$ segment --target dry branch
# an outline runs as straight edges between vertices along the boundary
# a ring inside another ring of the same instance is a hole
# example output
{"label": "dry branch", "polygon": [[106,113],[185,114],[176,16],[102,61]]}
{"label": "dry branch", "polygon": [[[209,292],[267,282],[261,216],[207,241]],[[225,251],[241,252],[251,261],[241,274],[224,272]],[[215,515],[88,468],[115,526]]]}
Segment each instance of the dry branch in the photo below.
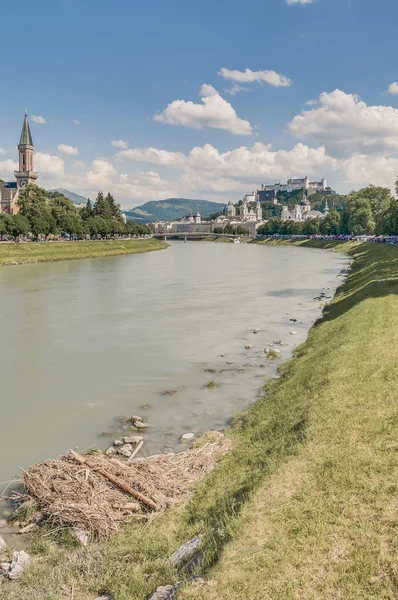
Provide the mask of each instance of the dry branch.
{"label": "dry branch", "polygon": [[[133,511],[137,517],[150,515],[145,511],[150,507],[154,516],[182,498],[190,492],[194,484],[201,480],[214,466],[219,458],[228,449],[228,444],[224,442],[185,451],[177,454],[160,454],[147,458],[135,458],[130,461],[122,461],[116,458],[109,458],[102,455],[82,456],[73,451],[58,460],[49,460],[30,467],[23,475],[23,486],[26,492],[25,500],[34,499],[44,520],[56,527],[68,527],[85,531],[91,535],[101,537],[108,536],[117,530],[123,521],[132,517]],[[131,502],[132,497],[141,504]]]}

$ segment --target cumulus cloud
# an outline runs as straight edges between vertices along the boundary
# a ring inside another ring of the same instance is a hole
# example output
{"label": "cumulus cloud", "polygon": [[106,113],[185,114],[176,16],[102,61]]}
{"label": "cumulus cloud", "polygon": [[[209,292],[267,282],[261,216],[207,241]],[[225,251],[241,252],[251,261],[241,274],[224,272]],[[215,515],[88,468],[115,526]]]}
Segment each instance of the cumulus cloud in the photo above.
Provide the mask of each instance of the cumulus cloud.
{"label": "cumulus cloud", "polygon": [[113,140],[111,143],[112,146],[117,148],[126,149],[128,146],[127,142],[126,142],[122,140]]}
{"label": "cumulus cloud", "polygon": [[298,139],[304,140],[311,139],[326,147],[327,152],[335,156],[346,156],[354,154],[381,154],[390,153],[398,150],[398,110],[390,106],[369,106],[355,95],[337,89],[330,93],[322,93],[316,106],[310,110],[304,110],[288,124],[289,131]]}
{"label": "cumulus cloud", "polygon": [[35,168],[44,179],[51,179],[60,178],[64,176],[64,161],[62,158],[48,154],[38,152],[35,156]]}
{"label": "cumulus cloud", "polygon": [[124,150],[117,153],[117,157],[121,159],[125,159],[138,162],[143,162],[160,166],[182,166],[185,164],[186,158],[184,154],[177,152],[171,152],[150,147],[148,148],[140,148]]}
{"label": "cumulus cloud", "polygon": [[252,71],[247,68],[244,72],[236,70],[230,70],[222,67],[219,73],[224,79],[240,83],[265,82],[276,87],[287,87],[291,85],[292,81],[287,77],[272,70]]}
{"label": "cumulus cloud", "polygon": [[0,149],[0,154],[5,154],[5,149],[4,151],[1,147]]}
{"label": "cumulus cloud", "polygon": [[232,105],[223,98],[213,86],[204,83],[200,89],[202,104],[196,104],[192,101],[176,100],[169,104],[164,111],[154,116],[155,121],[192,128],[201,129],[205,127],[210,127],[218,129],[226,130],[235,135],[252,135],[252,128],[249,122],[238,117]]}
{"label": "cumulus cloud", "polygon": [[46,119],[44,117],[35,115],[33,115],[30,117],[32,121],[38,124],[40,124],[42,125],[46,123]]}
{"label": "cumulus cloud", "polygon": [[290,5],[299,4],[310,4],[315,2],[315,0],[286,0],[286,4]]}
{"label": "cumulus cloud", "polygon": [[76,119],[74,121],[73,119],[73,123],[76,127],[77,126],[80,124],[80,121]]}
{"label": "cumulus cloud", "polygon": [[398,82],[393,82],[389,87],[385,93],[385,94],[398,95]]}
{"label": "cumulus cloud", "polygon": [[14,178],[14,170],[18,170],[19,164],[10,159],[6,159],[8,160],[0,161],[0,178],[4,178],[9,176],[13,178]]}
{"label": "cumulus cloud", "polygon": [[77,147],[75,147],[68,145],[62,143],[57,146],[58,151],[68,156],[78,155],[79,151]]}

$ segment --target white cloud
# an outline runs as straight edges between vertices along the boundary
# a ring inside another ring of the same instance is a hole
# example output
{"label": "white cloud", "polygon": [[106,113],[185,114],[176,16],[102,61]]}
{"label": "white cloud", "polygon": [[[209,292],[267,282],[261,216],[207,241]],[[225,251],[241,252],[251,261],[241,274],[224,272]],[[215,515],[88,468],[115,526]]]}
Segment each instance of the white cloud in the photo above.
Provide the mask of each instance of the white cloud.
{"label": "white cloud", "polygon": [[46,179],[50,179],[59,178],[64,176],[64,161],[62,158],[44,153],[37,152],[35,156],[35,168],[39,173],[42,178]]}
{"label": "white cloud", "polygon": [[385,93],[385,94],[398,95],[398,82],[393,82],[389,87]]}
{"label": "white cloud", "polygon": [[234,82],[230,88],[225,89],[225,93],[234,96],[238,93],[242,91],[251,91],[251,88],[247,88],[238,84]]}
{"label": "white cloud", "polygon": [[124,150],[117,153],[117,157],[138,162],[143,162],[160,166],[182,166],[185,164],[186,158],[184,154],[177,152],[171,152],[150,147],[148,148],[140,148]]}
{"label": "white cloud", "polygon": [[79,151],[77,147],[73,147],[69,145],[63,144],[59,144],[57,148],[59,152],[68,156],[78,155]]}
{"label": "white cloud", "polygon": [[314,0],[286,0],[286,4],[290,5],[299,4],[310,4],[316,1]]}
{"label": "white cloud", "polygon": [[322,93],[315,108],[308,110],[304,110],[288,124],[289,131],[299,140],[311,139],[325,146],[327,152],[335,156],[347,156],[355,154],[382,154],[398,151],[398,110],[390,106],[369,106],[355,95],[337,89],[330,93]]}
{"label": "white cloud", "polygon": [[233,107],[223,98],[213,86],[204,83],[201,88],[201,96],[202,104],[196,104],[191,101],[176,100],[169,104],[163,112],[154,116],[155,121],[176,125],[180,125],[191,128],[201,129],[205,127],[210,127],[218,129],[226,130],[236,135],[252,135],[252,128],[249,122],[238,117]]}
{"label": "white cloud", "polygon": [[14,170],[18,170],[19,164],[10,159],[6,159],[8,160],[0,161],[0,177],[1,179],[8,178],[8,176],[12,177],[14,180]]}
{"label": "white cloud", "polygon": [[76,119],[74,121],[73,119],[73,123],[76,127],[77,126],[80,124],[80,121]]}
{"label": "white cloud", "polygon": [[0,154],[5,154],[5,149],[4,151],[1,147],[0,149]]}
{"label": "white cloud", "polygon": [[74,167],[76,167],[78,169],[83,169],[86,165],[87,164],[83,161],[78,160],[73,162]]}
{"label": "white cloud", "polygon": [[248,68],[243,72],[236,70],[230,70],[222,67],[219,74],[225,79],[237,82],[238,83],[265,82],[276,87],[287,87],[291,85],[292,81],[287,77],[272,70],[256,71],[252,71]]}
{"label": "white cloud", "polygon": [[31,118],[32,121],[38,124],[40,124],[42,125],[46,123],[46,119],[44,117],[35,115],[32,115]]}
{"label": "white cloud", "polygon": [[122,140],[113,140],[111,143],[112,146],[117,148],[126,149],[128,146],[127,142],[126,142]]}

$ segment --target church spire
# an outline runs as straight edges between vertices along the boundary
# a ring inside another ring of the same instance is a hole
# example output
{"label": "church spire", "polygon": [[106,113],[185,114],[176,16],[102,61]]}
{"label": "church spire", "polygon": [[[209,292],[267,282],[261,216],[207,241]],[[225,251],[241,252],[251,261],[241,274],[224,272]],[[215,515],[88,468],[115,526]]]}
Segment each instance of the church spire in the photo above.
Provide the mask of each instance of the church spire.
{"label": "church spire", "polygon": [[19,144],[21,146],[27,146],[25,145],[33,146],[33,142],[31,134],[29,125],[28,118],[27,110],[25,108],[25,114],[24,121],[22,129],[21,136]]}

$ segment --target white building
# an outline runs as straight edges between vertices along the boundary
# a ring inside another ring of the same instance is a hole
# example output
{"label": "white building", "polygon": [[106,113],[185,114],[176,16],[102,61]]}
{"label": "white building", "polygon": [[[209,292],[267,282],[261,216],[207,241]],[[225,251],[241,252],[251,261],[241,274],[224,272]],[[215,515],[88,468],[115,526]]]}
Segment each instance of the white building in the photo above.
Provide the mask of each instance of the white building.
{"label": "white building", "polygon": [[286,184],[277,183],[272,185],[261,185],[261,191],[290,192],[302,189],[309,193],[324,192],[327,188],[327,182],[325,178],[323,178],[319,181],[315,181],[311,182],[308,177],[303,178],[288,179]]}
{"label": "white building", "polygon": [[281,215],[281,219],[284,221],[289,220],[298,221],[300,222],[309,219],[317,218],[318,219],[326,217],[329,211],[328,203],[326,199],[325,207],[323,212],[314,210],[312,210],[308,199],[303,192],[303,198],[301,204],[296,204],[293,210],[289,212],[289,208],[286,206],[283,207]]}

